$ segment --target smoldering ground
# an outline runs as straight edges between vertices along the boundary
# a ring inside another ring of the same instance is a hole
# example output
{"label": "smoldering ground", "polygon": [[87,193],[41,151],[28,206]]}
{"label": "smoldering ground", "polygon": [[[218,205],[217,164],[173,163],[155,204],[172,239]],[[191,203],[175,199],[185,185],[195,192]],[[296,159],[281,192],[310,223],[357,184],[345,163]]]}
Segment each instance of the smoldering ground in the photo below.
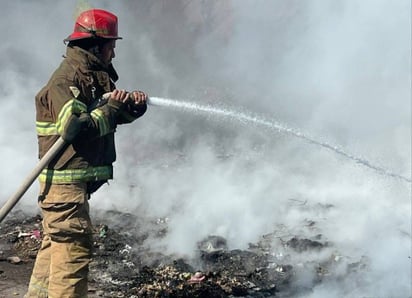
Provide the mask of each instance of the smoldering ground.
{"label": "smoldering ground", "polygon": [[[1,122],[3,167],[2,202],[11,194],[36,162],[36,142],[34,126],[34,95],[46,82],[65,50],[62,40],[70,33],[77,5],[98,7],[111,10],[119,16],[119,33],[125,38],[117,43],[115,65],[120,75],[118,86],[129,90],[139,88],[154,96],[185,100],[259,114],[332,144],[337,144],[349,152],[406,177],[410,177],[411,158],[410,121],[410,3],[403,1],[261,1],[212,1],[208,3],[177,1],[140,1],[130,2],[94,1],[73,3],[49,1],[34,2],[16,1],[3,3],[1,23],[6,30],[1,49],[3,112]],[[284,233],[306,237],[320,234],[333,245],[326,255],[299,254],[295,260],[320,262],[334,254],[355,261],[365,256],[370,260],[368,273],[361,277],[347,276],[336,267],[337,278],[315,286],[312,297],[410,296],[411,264],[411,224],[410,183],[391,178],[303,140],[249,123],[238,123],[210,115],[190,113],[161,107],[149,107],[147,114],[135,124],[118,128],[118,160],[115,165],[115,180],[91,198],[92,209],[110,209],[168,219],[168,233],[162,242],[153,241],[151,249],[192,256],[198,241],[211,234],[226,237],[230,248],[245,248],[262,235],[284,227]],[[32,187],[18,206],[29,209],[35,206],[36,186]],[[303,275],[297,281],[302,284],[310,283],[312,279]],[[308,221],[316,222],[315,231],[304,228]],[[273,253],[281,251],[280,245]]]}

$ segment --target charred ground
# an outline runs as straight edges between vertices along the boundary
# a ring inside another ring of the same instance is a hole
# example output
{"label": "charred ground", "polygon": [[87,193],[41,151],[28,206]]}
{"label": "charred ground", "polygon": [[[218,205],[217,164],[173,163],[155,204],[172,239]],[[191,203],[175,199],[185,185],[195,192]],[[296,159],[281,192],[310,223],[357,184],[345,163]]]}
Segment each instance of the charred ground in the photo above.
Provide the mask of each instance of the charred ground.
{"label": "charred ground", "polygon": [[[90,266],[90,297],[274,297],[294,297],[311,292],[314,286],[326,280],[342,278],[333,273],[337,266],[345,265],[345,274],[355,274],[368,269],[366,260],[349,263],[342,263],[343,256],[332,254],[318,262],[302,262],[297,256],[306,252],[324,254],[332,246],[319,235],[312,239],[301,238],[297,235],[281,235],[276,231],[262,236],[257,243],[250,243],[248,250],[229,249],[226,241],[223,237],[211,235],[198,243],[198,250],[194,259],[175,255],[169,255],[153,250],[147,245],[148,239],[162,238],[167,232],[167,219],[144,219],[131,215],[112,211],[98,213],[95,219],[94,248],[93,260]],[[0,227],[0,297],[23,297],[27,286],[36,254],[41,242],[41,216],[28,216],[22,212],[14,212]],[[316,222],[306,222],[307,228],[313,228]],[[310,277],[310,281],[301,282],[302,276]]]}

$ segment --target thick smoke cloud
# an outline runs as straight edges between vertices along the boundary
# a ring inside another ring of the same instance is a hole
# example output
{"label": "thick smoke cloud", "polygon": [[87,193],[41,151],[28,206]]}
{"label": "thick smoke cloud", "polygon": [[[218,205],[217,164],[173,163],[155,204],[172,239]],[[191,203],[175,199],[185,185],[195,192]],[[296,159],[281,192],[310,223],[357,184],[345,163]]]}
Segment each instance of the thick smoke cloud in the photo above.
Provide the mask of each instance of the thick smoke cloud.
{"label": "thick smoke cloud", "polygon": [[[3,41],[0,45],[1,76],[0,89],[3,100],[1,134],[3,166],[1,202],[5,201],[36,163],[37,146],[34,127],[34,96],[47,80],[66,50],[62,40],[71,32],[76,10],[89,6],[111,10],[119,16],[119,33],[125,38],[117,43],[115,65],[120,75],[119,87],[130,90],[139,88],[154,96],[185,100],[259,114],[300,130],[316,139],[339,145],[347,151],[409,179],[411,172],[410,2],[404,1],[365,0],[351,1],[208,1],[203,7],[200,1],[80,1],[76,3],[46,0],[33,2],[8,0],[2,7]],[[153,248],[183,255],[193,255],[198,241],[211,234],[225,236],[231,248],[245,248],[264,234],[274,232],[310,237],[318,233],[333,246],[322,255],[296,255],[296,260],[320,262],[335,253],[350,261],[369,258],[369,276],[346,275],[340,267],[336,269],[343,279],[323,283],[315,289],[313,297],[409,296],[411,292],[411,209],[410,184],[385,176],[321,147],[251,123],[238,123],[209,115],[189,113],[164,107],[149,107],[147,114],[135,124],[118,128],[118,160],[115,165],[115,178],[110,186],[104,186],[91,200],[92,210],[113,209],[146,217],[167,218],[169,233],[163,241],[152,241]],[[18,206],[25,210],[36,205],[36,190],[35,184]],[[300,276],[300,284],[310,283],[311,277]],[[315,221],[315,230],[307,229],[307,222]]]}

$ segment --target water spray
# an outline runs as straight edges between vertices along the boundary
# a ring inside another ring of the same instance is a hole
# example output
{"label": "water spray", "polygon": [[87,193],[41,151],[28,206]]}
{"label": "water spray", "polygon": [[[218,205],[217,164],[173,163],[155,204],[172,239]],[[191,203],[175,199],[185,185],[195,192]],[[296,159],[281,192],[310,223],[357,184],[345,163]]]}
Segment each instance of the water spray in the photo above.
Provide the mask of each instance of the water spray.
{"label": "water spray", "polygon": [[276,121],[266,119],[263,117],[249,114],[242,112],[220,108],[218,108],[208,105],[200,105],[195,103],[158,97],[150,97],[147,104],[155,106],[176,108],[193,112],[198,113],[212,114],[213,115],[227,118],[244,123],[249,123],[262,126],[278,132],[293,136],[304,140],[315,145],[328,149],[355,162],[375,171],[377,173],[388,177],[392,177],[406,182],[411,183],[411,179],[392,172],[382,167],[373,164],[367,160],[348,153],[338,146],[317,140],[304,134],[296,129],[290,128],[283,124]]}
{"label": "water spray", "polygon": [[[244,123],[250,123],[255,125],[259,125],[272,130],[299,138],[316,145],[328,149],[357,163],[367,167],[382,175],[402,180],[411,184],[411,179],[392,172],[382,167],[374,165],[365,159],[357,157],[349,153],[338,147],[325,142],[318,141],[310,137],[295,129],[290,128],[285,125],[275,121],[266,119],[261,116],[256,116],[242,112],[215,107],[208,105],[201,105],[190,102],[176,100],[156,97],[149,97],[146,103],[153,106],[177,108],[198,113],[204,113],[231,119]],[[56,143],[51,148],[39,162],[16,192],[9,198],[0,210],[0,224],[6,216],[22,197],[40,173],[48,164],[62,149],[67,143],[60,137]],[[107,93],[103,95],[103,99],[107,100],[111,93]]]}

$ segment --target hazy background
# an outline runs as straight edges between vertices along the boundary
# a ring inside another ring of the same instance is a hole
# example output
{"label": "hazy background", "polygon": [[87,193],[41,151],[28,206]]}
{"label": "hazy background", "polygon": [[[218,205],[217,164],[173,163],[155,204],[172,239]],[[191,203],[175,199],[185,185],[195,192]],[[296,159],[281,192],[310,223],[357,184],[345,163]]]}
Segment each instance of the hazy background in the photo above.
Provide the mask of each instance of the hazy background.
{"label": "hazy background", "polygon": [[[2,113],[0,120],[2,171],[0,203],[5,201],[15,191],[37,162],[34,97],[60,62],[65,50],[62,40],[71,33],[77,10],[91,6],[110,10],[119,16],[119,33],[124,39],[118,42],[114,64],[120,76],[118,88],[146,90],[152,96],[189,101],[255,113],[297,129],[318,140],[338,145],[348,152],[410,179],[411,165],[411,6],[409,1],[359,0],[188,1],[30,1],[16,0],[2,3],[1,20],[3,36],[0,48]],[[363,255],[371,260],[367,276],[347,275],[342,269],[336,273],[342,279],[325,282],[315,288],[314,297],[405,297],[411,295],[411,206],[410,183],[377,174],[372,170],[323,148],[293,137],[250,124],[243,124],[211,116],[158,107],[150,107],[145,116],[132,125],[118,128],[118,160],[115,165],[115,179],[92,197],[92,209],[111,209],[154,218],[168,218],[169,232],[164,242],[153,241],[153,248],[184,255],[193,255],[198,241],[212,233],[227,238],[230,248],[246,248],[262,235],[284,227],[288,234],[309,237],[320,233],[333,244],[323,255],[296,255],[304,261],[322,262],[333,254],[343,255],[347,263],[359,261]],[[37,185],[33,185],[17,207],[36,212]],[[308,221],[316,221],[315,230],[306,228]]]}

